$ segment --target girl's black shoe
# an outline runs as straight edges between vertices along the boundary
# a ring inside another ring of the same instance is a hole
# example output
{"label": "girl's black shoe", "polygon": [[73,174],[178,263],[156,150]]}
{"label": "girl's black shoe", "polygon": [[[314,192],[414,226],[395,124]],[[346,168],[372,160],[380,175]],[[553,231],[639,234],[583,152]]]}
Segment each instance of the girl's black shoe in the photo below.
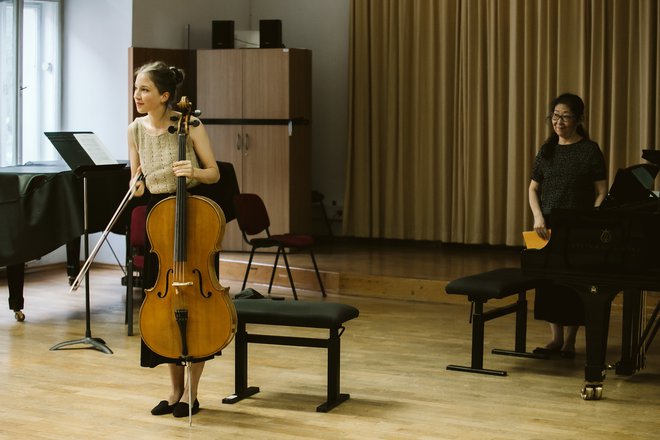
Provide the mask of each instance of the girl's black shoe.
{"label": "girl's black shoe", "polygon": [[169,404],[167,400],[162,400],[151,410],[151,414],[154,415],[162,415],[169,414],[173,412],[177,404],[177,403],[170,405]]}
{"label": "girl's black shoe", "polygon": [[[188,403],[182,402],[178,402],[174,407],[172,412],[174,417],[187,417],[189,414],[189,407]],[[193,415],[199,412],[200,404],[196,398],[191,409],[191,414]]]}

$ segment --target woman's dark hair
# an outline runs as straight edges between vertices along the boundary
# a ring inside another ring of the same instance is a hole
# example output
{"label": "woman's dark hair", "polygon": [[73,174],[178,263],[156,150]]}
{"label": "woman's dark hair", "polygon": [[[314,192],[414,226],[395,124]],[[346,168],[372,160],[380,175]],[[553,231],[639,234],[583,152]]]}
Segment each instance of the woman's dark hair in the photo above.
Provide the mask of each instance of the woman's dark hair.
{"label": "woman's dark hair", "polygon": [[135,76],[141,73],[148,75],[158,90],[160,94],[167,92],[169,92],[169,98],[166,105],[171,108],[178,98],[178,90],[185,77],[185,74],[183,70],[173,66],[169,66],[161,61],[154,61],[146,64],[136,69]]}
{"label": "woman's dark hair", "polygon": [[[575,117],[578,123],[576,131],[582,137],[587,140],[589,139],[589,135],[583,124],[584,118],[585,105],[582,99],[577,95],[570,93],[563,93],[555,98],[550,102],[549,111],[547,118],[550,122],[555,108],[559,104],[567,105]],[[553,155],[559,140],[558,135],[553,131],[551,135],[545,140],[541,147],[540,154],[545,158],[550,159]]]}

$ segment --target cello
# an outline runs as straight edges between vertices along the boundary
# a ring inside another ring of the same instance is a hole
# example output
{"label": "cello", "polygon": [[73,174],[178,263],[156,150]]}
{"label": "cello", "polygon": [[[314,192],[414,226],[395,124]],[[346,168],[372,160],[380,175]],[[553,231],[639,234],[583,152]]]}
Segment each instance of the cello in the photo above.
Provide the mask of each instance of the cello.
{"label": "cello", "polygon": [[[229,288],[221,286],[214,265],[214,256],[218,251],[225,231],[226,221],[222,209],[213,201],[205,197],[188,194],[186,190],[186,177],[180,176],[177,180],[176,195],[160,201],[152,208],[147,217],[147,233],[159,262],[159,268],[155,285],[145,291],[146,297],[140,309],[139,327],[144,344],[159,355],[184,361],[189,367],[193,360],[213,355],[231,343],[236,330],[237,315],[228,293]],[[199,120],[190,121],[192,104],[183,96],[176,107],[181,114],[175,127],[170,127],[170,132],[178,134],[178,160],[186,160],[186,142],[190,125],[199,126]]]}

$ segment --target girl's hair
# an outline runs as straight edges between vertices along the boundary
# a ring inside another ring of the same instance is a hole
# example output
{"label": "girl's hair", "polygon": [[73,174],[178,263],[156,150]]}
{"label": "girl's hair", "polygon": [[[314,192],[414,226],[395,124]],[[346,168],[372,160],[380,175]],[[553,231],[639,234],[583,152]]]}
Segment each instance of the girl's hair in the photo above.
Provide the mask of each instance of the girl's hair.
{"label": "girl's hair", "polygon": [[[583,124],[584,118],[585,105],[582,99],[577,95],[569,93],[563,93],[552,100],[550,103],[549,113],[547,119],[550,121],[554,112],[555,107],[560,104],[566,105],[574,116],[578,124],[576,131],[582,137],[587,140],[589,139],[589,135]],[[549,160],[553,155],[559,140],[558,135],[553,131],[551,135],[545,140],[541,147],[540,154]]]}
{"label": "girl's hair", "polygon": [[169,97],[166,105],[171,108],[176,101],[177,101],[179,88],[185,77],[184,71],[174,66],[169,66],[161,61],[154,61],[146,64],[136,69],[135,76],[141,73],[148,75],[158,90],[160,94],[167,92],[169,92]]}

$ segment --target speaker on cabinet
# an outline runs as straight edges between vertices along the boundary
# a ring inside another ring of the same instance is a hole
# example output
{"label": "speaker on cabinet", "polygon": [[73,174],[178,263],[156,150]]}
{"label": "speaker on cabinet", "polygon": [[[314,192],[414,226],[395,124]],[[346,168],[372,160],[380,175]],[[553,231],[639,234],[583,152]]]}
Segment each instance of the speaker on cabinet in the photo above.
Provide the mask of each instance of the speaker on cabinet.
{"label": "speaker on cabinet", "polygon": [[282,24],[281,20],[259,20],[259,34],[260,48],[280,48],[284,47],[282,43]]}
{"label": "speaker on cabinet", "polygon": [[212,23],[212,49],[223,49],[234,48],[234,21],[230,20],[214,20]]}

